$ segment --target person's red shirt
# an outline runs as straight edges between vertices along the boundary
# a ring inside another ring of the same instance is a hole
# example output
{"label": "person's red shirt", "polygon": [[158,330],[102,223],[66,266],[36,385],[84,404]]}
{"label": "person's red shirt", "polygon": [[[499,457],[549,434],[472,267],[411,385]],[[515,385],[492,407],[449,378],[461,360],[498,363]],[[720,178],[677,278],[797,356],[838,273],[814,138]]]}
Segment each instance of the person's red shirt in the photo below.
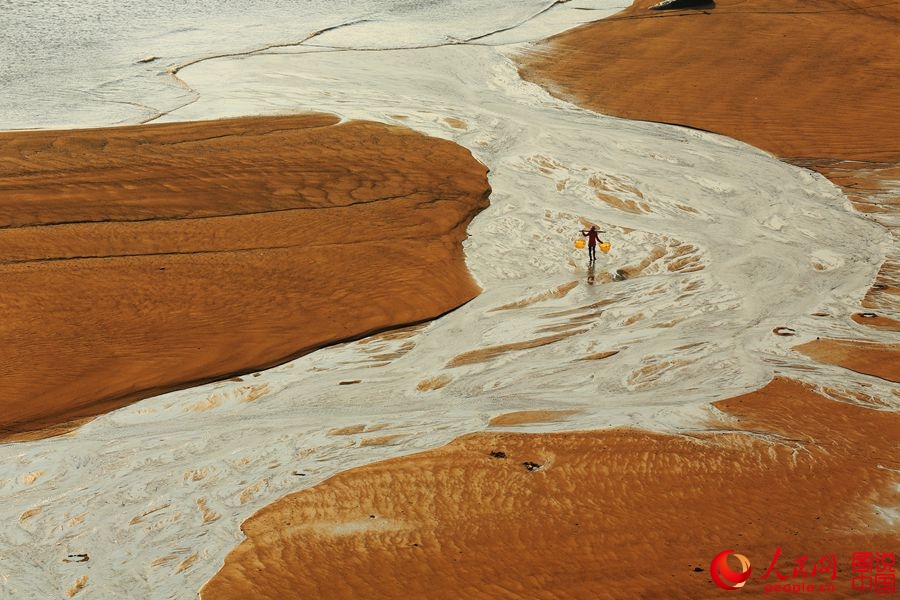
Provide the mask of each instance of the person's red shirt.
{"label": "person's red shirt", "polygon": [[588,242],[589,246],[595,246],[599,239],[599,232],[596,230],[589,230],[585,233],[583,230],[581,234],[588,237]]}

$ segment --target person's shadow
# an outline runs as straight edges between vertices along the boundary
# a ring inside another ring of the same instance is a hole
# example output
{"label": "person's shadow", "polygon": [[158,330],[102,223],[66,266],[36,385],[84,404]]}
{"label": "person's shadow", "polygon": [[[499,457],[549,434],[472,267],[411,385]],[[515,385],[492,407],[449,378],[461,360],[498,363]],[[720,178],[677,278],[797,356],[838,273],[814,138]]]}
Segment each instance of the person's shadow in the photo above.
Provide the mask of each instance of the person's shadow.
{"label": "person's shadow", "polygon": [[594,285],[595,281],[595,265],[594,261],[591,261],[588,266],[587,277],[587,283],[590,285]]}

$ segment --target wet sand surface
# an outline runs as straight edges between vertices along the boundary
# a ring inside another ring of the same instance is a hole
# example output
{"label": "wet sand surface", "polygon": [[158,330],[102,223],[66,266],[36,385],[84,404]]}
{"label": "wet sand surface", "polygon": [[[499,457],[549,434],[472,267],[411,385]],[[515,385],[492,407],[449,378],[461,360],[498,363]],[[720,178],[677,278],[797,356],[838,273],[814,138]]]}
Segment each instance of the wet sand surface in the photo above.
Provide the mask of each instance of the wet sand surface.
{"label": "wet sand surface", "polygon": [[[485,295],[433,325],[435,328],[460,326],[439,345],[417,337],[370,344],[365,340],[324,350],[337,353],[316,363],[317,354],[308,355],[309,362],[293,369],[305,375],[287,383],[283,373],[264,373],[255,386],[242,382],[233,391],[201,391],[197,397],[184,398],[184,406],[151,398],[148,417],[115,419],[119,412],[96,420],[83,430],[89,444],[77,454],[48,453],[8,460],[18,471],[7,476],[14,486],[31,487],[20,494],[12,521],[19,517],[20,528],[9,528],[10,535],[16,535],[16,551],[22,571],[30,574],[19,583],[25,590],[52,579],[48,574],[59,570],[45,558],[64,546],[70,552],[91,552],[91,582],[80,571],[65,571],[56,578],[67,582],[61,590],[75,595],[82,589],[121,596],[122,589],[193,595],[221,562],[226,548],[237,542],[237,523],[265,503],[297,489],[294,481],[315,479],[316,485],[265,507],[243,525],[249,539],[231,553],[219,574],[202,590],[205,598],[221,597],[379,598],[380,597],[713,597],[722,593],[709,579],[709,560],[719,551],[734,547],[752,560],[755,576],[762,576],[777,547],[783,549],[779,570],[790,575],[794,559],[808,554],[810,562],[834,553],[838,562],[840,595],[850,595],[849,556],[855,551],[890,551],[896,538],[898,423],[895,411],[884,410],[897,402],[885,391],[882,398],[859,392],[863,384],[871,395],[885,388],[875,380],[830,366],[811,365],[791,349],[791,338],[769,335],[771,314],[760,313],[768,338],[784,341],[785,352],[773,357],[769,343],[761,359],[812,379],[820,374],[833,387],[820,389],[827,398],[813,393],[807,386],[780,378],[762,390],[716,404],[720,413],[690,400],[734,395],[717,385],[723,377],[742,378],[749,364],[735,361],[731,372],[727,363],[702,363],[693,352],[698,347],[719,342],[724,335],[709,325],[720,317],[709,311],[706,339],[659,345],[657,352],[651,344],[635,349],[621,339],[600,337],[596,342],[556,351],[561,345],[588,334],[584,329],[598,322],[607,310],[603,327],[659,326],[660,336],[677,330],[669,329],[690,310],[706,311],[715,289],[704,289],[702,278],[717,266],[701,250],[676,238],[642,235],[637,243],[625,244],[633,228],[616,228],[619,239],[612,252],[621,270],[589,275],[588,285],[572,285],[570,274],[546,284],[542,280],[521,293],[499,295],[489,306],[494,314],[517,325],[512,332],[466,311],[492,292],[487,282]],[[478,104],[475,111],[458,110],[448,99],[463,77],[447,68],[453,86],[422,85],[436,55],[422,52],[426,59],[397,60],[412,53],[362,53],[344,63],[327,61],[346,54],[341,52],[308,52],[299,78],[285,80],[286,88],[315,87],[316,79],[307,77],[312,62],[323,60],[322,73],[329,75],[336,70],[358,87],[340,88],[340,78],[326,78],[326,93],[342,99],[351,96],[368,107],[380,97],[393,98],[398,90],[416,89],[411,96],[419,106],[428,99],[428,113],[408,121],[443,118],[449,131],[471,131],[473,149],[517,144],[528,138],[528,128],[509,127],[504,136],[491,137],[498,131],[485,125],[497,116],[490,101]],[[582,185],[589,196],[631,219],[664,215],[667,208],[701,218],[717,215],[718,201],[697,203],[702,186],[677,187],[680,204],[670,206],[643,184],[655,180],[648,168],[630,178],[618,179],[604,175],[599,165],[607,165],[606,171],[616,171],[591,152],[605,145],[631,147],[643,158],[651,157],[667,179],[679,176],[665,169],[667,157],[680,157],[689,147],[678,144],[646,147],[624,138],[591,138],[591,146],[572,146],[571,152],[553,150],[568,158],[558,164],[542,157],[548,140],[539,137],[515,150],[546,174],[558,194]],[[470,199],[468,208],[446,223],[448,246],[460,239],[487,186],[482,178],[485,170],[455,146],[445,148],[446,155],[431,155],[447,171],[418,173],[410,145],[392,154],[383,137],[406,134],[405,143],[413,144],[413,134],[366,124],[333,125],[328,116],[305,128],[324,135],[346,127],[364,127],[346,139],[310,141],[304,162],[315,161],[319,153],[359,152],[373,160],[360,170],[380,182],[381,173],[411,167],[430,189],[446,189],[427,177],[452,177],[462,172],[474,173],[474,179],[454,180],[447,187]],[[213,266],[236,281],[234,295],[210,295],[219,282],[209,277],[200,279],[205,292],[186,296],[191,300],[178,305],[173,299],[168,302],[184,312],[207,303],[238,304],[239,317],[230,318],[225,311],[214,316],[216,336],[223,336],[223,323],[236,330],[246,323],[246,314],[262,315],[261,329],[284,316],[283,297],[290,295],[296,272],[270,281],[254,275],[272,263],[273,257],[258,261],[241,277],[231,274],[243,272],[227,265]],[[849,181],[864,171],[851,165],[878,159],[878,169],[867,169],[865,189],[854,204],[888,224],[896,200],[893,165],[898,158],[882,156],[876,148],[883,124],[848,133],[853,152],[839,155],[799,153],[788,158],[801,165],[804,160],[827,163]],[[660,425],[660,430],[677,434],[618,428],[590,432],[523,434],[507,428],[468,435],[435,450],[340,473],[326,480],[323,474],[335,466],[368,463],[373,456],[395,456],[442,443],[457,433],[435,442],[434,430],[451,426],[461,412],[467,418],[454,432],[469,432],[489,427],[519,428],[521,430],[555,431],[610,423],[647,423],[633,416],[639,408],[629,403],[633,397],[659,397],[660,413],[677,413],[679,425]],[[542,275],[541,264],[563,262],[552,252],[535,257],[534,246],[541,238],[511,232],[536,233],[543,225],[534,226],[543,213],[547,219],[566,219],[572,229],[594,209],[574,208],[563,218],[561,210],[535,213],[523,221],[532,228],[514,229],[516,212],[482,227],[480,219],[473,224],[473,243],[481,234],[528,242],[528,252],[519,254],[522,264],[502,275],[513,280]],[[372,261],[370,271],[343,267],[344,281],[352,287],[375,286],[372,277],[381,281],[387,265],[402,262],[407,251],[422,261],[421,240],[411,232],[422,228],[409,223],[388,246],[364,237],[364,244],[391,253],[384,265]],[[565,385],[586,387],[587,373],[561,370],[560,355],[574,365],[603,371],[608,383],[630,390],[596,401],[608,413],[584,426],[581,412],[563,415],[569,408],[593,405],[565,392]],[[349,309],[364,318],[366,306],[354,292],[335,291],[332,286],[305,305],[302,340],[333,320],[346,322],[348,312],[328,313],[336,302],[360,302]],[[375,222],[383,233],[396,226],[396,216],[361,212],[390,202],[386,199],[363,205],[369,191],[382,189],[375,183],[360,186],[363,202],[352,206],[331,207],[337,196],[325,195],[329,211],[347,209],[336,222],[363,232]],[[892,270],[886,265],[861,309],[840,305],[847,312],[878,311],[879,323],[897,320]],[[285,262],[294,265],[298,259],[290,250],[247,247],[246,230],[269,242],[277,237],[258,215],[240,213],[244,226],[221,229],[252,253],[285,251]],[[630,59],[626,45],[615,48],[616,59],[627,64],[628,77],[646,76],[668,81],[669,88],[687,92],[694,88],[685,85],[683,75],[670,74],[648,59]],[[651,274],[689,274],[699,279],[685,281],[682,305],[654,306]],[[310,282],[335,286],[335,266],[358,264],[344,255],[328,254],[327,265],[299,255]],[[508,155],[498,152],[483,155],[496,159],[492,182],[503,192],[489,211],[507,204],[512,189],[517,200],[534,188],[509,186]],[[415,280],[414,293],[383,298],[382,312],[420,309],[433,294]],[[742,20],[703,56],[715,58],[743,37],[773,31],[775,20],[744,29]],[[607,85],[597,75],[609,61],[585,40],[567,52],[592,54],[583,73],[595,86]],[[832,89],[820,70],[815,83],[800,94],[782,94],[778,102],[807,104],[797,114],[807,114],[821,109],[808,104],[818,89]],[[74,256],[91,247],[79,241],[87,235],[74,232],[64,242],[48,246],[53,257],[75,264]],[[263,346],[253,331],[241,331],[231,344],[231,351],[245,361]],[[9,260],[31,261],[42,254],[30,247],[27,233],[16,233],[8,245],[15,252]],[[571,317],[572,322],[543,321],[548,325],[531,332],[531,321],[514,321],[518,312],[541,310],[548,303],[546,318]],[[646,284],[638,307],[611,289],[591,283]],[[787,121],[770,129],[779,142],[814,139]],[[609,88],[627,96],[625,104],[646,105],[647,83]],[[512,402],[522,391],[508,383],[505,390],[484,374],[506,374],[509,381],[526,383],[540,391]],[[95,454],[104,454],[111,445],[126,458],[119,472],[107,462],[95,461],[96,470],[88,470]],[[114,487],[96,486],[81,495],[86,473],[115,474]],[[182,349],[183,331],[175,332],[160,344],[182,354],[177,366],[193,357],[192,348]],[[285,181],[290,172],[274,150],[259,154],[267,162],[279,165],[267,181]],[[195,254],[194,238],[174,227],[164,231],[177,247]],[[460,266],[458,282],[446,283],[462,300],[477,291]],[[393,364],[399,373],[392,376],[403,385],[387,381],[391,375],[360,373],[358,367]],[[853,43],[878,46],[893,42],[874,40],[880,30],[866,26],[866,33],[853,35]],[[181,429],[154,429],[147,424],[169,410]],[[681,44],[679,52],[693,51],[693,38],[669,41],[667,35],[656,35],[654,44]],[[133,235],[135,247],[145,254],[158,251],[149,235]],[[709,142],[702,151],[717,170],[728,164]],[[482,248],[466,249],[485,263],[510,266]],[[62,493],[76,507],[81,497],[92,507],[81,516],[57,500]],[[136,443],[114,445],[109,431],[133,431]],[[258,393],[280,400],[267,406],[287,406],[293,415],[250,401]],[[720,104],[697,92],[692,114]],[[417,401],[430,401],[428,418],[412,419],[407,425],[407,414],[416,415]],[[365,88],[378,80],[393,86],[385,94],[365,95]],[[210,417],[237,404],[245,409],[220,423]],[[317,420],[308,414],[333,399],[334,411]],[[179,118],[205,118],[202,101]],[[514,373],[502,370],[503,362],[513,359],[528,370]],[[390,78],[396,72],[416,82],[414,88],[406,88]],[[835,266],[824,259],[813,277],[826,277]],[[695,18],[672,12],[663,19],[670,25]],[[230,246],[212,234],[204,239],[216,251]],[[781,4],[767,17],[796,25],[794,17],[775,14],[784,8]],[[63,214],[50,194],[43,215]],[[308,185],[310,194],[318,186],[328,189],[333,173]],[[352,348],[371,349],[370,360],[357,362]],[[566,140],[580,136],[581,121],[568,125]],[[286,223],[288,231],[276,231],[296,244],[294,220]],[[519,89],[517,78],[501,78],[501,89]],[[291,196],[290,185],[269,190],[272,197]],[[46,302],[31,317],[34,320],[57,309]],[[809,340],[810,330],[788,320],[775,324],[794,327]],[[295,400],[293,391],[313,392],[308,404]],[[135,335],[123,348],[150,348]],[[491,87],[464,88],[464,95],[481,100],[480,90]],[[741,124],[745,114],[723,115],[721,121]],[[361,55],[376,56],[385,64],[373,69]],[[106,234],[102,239],[122,253],[123,243]],[[815,148],[839,145],[843,131]],[[806,176],[804,187],[825,186],[821,179]],[[572,97],[570,91],[545,81],[555,94]],[[147,308],[166,305],[159,297],[147,296]],[[172,473],[182,473],[186,485],[171,486]],[[180,216],[185,208],[172,199],[169,211]],[[703,80],[724,78],[708,77],[723,65],[708,65]],[[252,184],[232,200],[236,203],[258,187]],[[708,371],[708,378],[690,374],[691,365]],[[79,365],[80,352],[69,351],[65,359]],[[179,263],[165,264],[166,272],[183,273]],[[331,96],[312,97],[304,106],[326,106],[317,103]],[[125,370],[150,358],[123,360]],[[167,454],[188,454],[189,471],[182,468],[181,458]],[[610,291],[609,298],[585,294],[585,290]],[[232,217],[213,211],[201,216],[223,220]],[[461,63],[476,72],[485,56],[477,56],[479,62]],[[807,15],[804,29],[819,23],[817,16]],[[776,273],[751,273],[759,283]],[[226,69],[224,77],[236,78],[242,69]],[[737,9],[737,2],[718,2],[719,8]],[[840,21],[840,27],[855,26],[855,16]],[[871,46],[868,65],[888,59],[883,55],[873,58]],[[783,59],[801,60],[804,54],[787,52]],[[314,242],[330,249],[335,244],[329,233],[325,242]],[[752,153],[737,162],[742,174]],[[812,270],[805,253],[795,260]],[[802,68],[790,70],[800,86]],[[220,75],[211,75],[213,98]],[[251,204],[245,209],[252,213],[268,210]],[[569,57],[557,54],[550,60],[562,64]],[[42,464],[65,466],[44,473]],[[124,562],[118,548],[128,548],[129,560]],[[780,206],[779,215],[801,216]],[[254,77],[268,77],[269,72],[262,66]],[[832,314],[853,326],[848,314]],[[368,411],[365,417],[338,411]],[[872,327],[873,334],[884,337],[884,329]],[[145,404],[120,411],[130,415]],[[427,252],[435,261],[433,238]],[[389,114],[407,114],[408,108],[393,110]],[[177,185],[169,177],[160,188]],[[69,222],[66,227],[99,225]],[[475,340],[466,336],[466,329],[476,331]],[[370,141],[378,151],[365,154]],[[878,203],[867,203],[879,189]],[[260,85],[252,78],[250,89],[255,92]],[[567,195],[566,203],[584,207]],[[32,263],[20,262],[9,268],[22,268]],[[444,114],[460,115],[452,121],[444,119]],[[562,113],[561,104],[546,111]],[[326,226],[316,222],[314,228],[321,233]],[[732,233],[743,231],[728,221]],[[329,108],[342,113],[349,105]],[[377,161],[392,157],[389,167]],[[108,304],[99,306],[103,313],[111,312]],[[828,582],[827,575],[814,578],[817,582]],[[758,594],[763,583],[751,582]],[[112,210],[115,218],[132,218]],[[198,426],[204,428],[205,436],[196,436]],[[463,44],[446,50],[468,50]],[[280,152],[291,144],[276,143]],[[184,420],[185,409],[196,419]],[[869,276],[853,289],[863,289]],[[801,194],[792,186],[794,196],[799,202]],[[872,113],[887,120],[892,114]],[[420,187],[392,193],[408,194]],[[786,279],[775,278],[794,291]],[[663,120],[662,113],[645,117]],[[667,57],[675,46],[661,50]],[[9,162],[21,168],[23,159]],[[330,385],[337,392],[318,390]],[[579,168],[582,155],[589,164]],[[829,230],[831,240],[841,231]],[[228,444],[237,440],[240,451]],[[455,61],[468,56],[454,53]],[[440,289],[444,282],[429,281]],[[535,113],[523,112],[528,121]],[[135,475],[134,465],[144,465]]]}
{"label": "wet sand surface", "polygon": [[521,61],[523,77],[546,86],[553,93],[602,112],[628,118],[681,124],[712,131],[739,139],[783,157],[895,162],[900,161],[900,141],[896,134],[900,120],[895,107],[900,69],[900,38],[896,34],[900,5],[894,2],[869,2],[862,0],[758,0],[751,3],[740,0],[717,0],[715,8],[671,11],[648,11],[656,0],[640,0],[618,15],[553,37]]}
{"label": "wet sand surface", "polygon": [[533,410],[531,411],[519,411],[498,415],[490,419],[489,425],[493,427],[506,427],[531,424],[536,423],[543,423],[559,421],[563,420],[567,417],[578,412],[575,410]]}
{"label": "wet sand surface", "polygon": [[837,365],[861,373],[900,383],[900,344],[880,344],[851,340],[820,339],[811,341],[794,348],[821,362]]}
{"label": "wet sand surface", "polygon": [[[754,576],[761,577],[780,546],[779,572],[790,575],[797,558],[809,555],[809,567],[825,555],[835,554],[839,574],[834,583],[841,597],[851,594],[850,557],[854,551],[889,551],[897,536],[878,506],[897,504],[891,470],[900,467],[900,414],[831,401],[792,380],[776,379],[762,390],[716,403],[722,418],[698,430],[671,435],[626,429],[552,434],[476,433],[437,449],[344,472],[311,489],[286,497],[261,511],[241,526],[248,538],[227,557],[225,567],[202,589],[202,599],[303,597],[308,598],[456,598],[717,597],[724,592],[709,580],[710,559],[723,549],[736,548],[751,560]],[[765,582],[750,581],[744,591],[760,591]],[[831,584],[827,575],[817,575],[808,581]]]}
{"label": "wet sand surface", "polygon": [[[900,309],[900,157],[895,157],[893,162],[880,162],[829,160],[795,161],[800,165],[816,170],[841,187],[858,211],[867,215],[892,231],[894,241],[893,248],[888,254],[872,286],[860,304],[866,309],[892,311],[895,315]],[[886,125],[889,130],[900,131],[900,122],[895,121]],[[878,320],[868,320],[864,324],[878,326]],[[899,90],[889,92],[895,94]]]}
{"label": "wet sand surface", "polygon": [[865,313],[856,313],[850,316],[855,322],[882,329],[894,331],[900,331],[900,321],[886,317],[880,316],[874,313],[867,312]]}
{"label": "wet sand surface", "polygon": [[[770,0],[748,3],[738,0],[720,0],[712,7],[666,11],[648,11],[654,0],[637,0],[626,10],[610,18],[563,33],[537,45],[534,52],[520,58],[520,74],[558,96],[610,115],[678,124],[724,134],[771,152],[788,162],[817,171],[842,188],[857,210],[870,216],[892,232],[894,243],[861,307],[895,313],[900,310],[900,116],[894,101],[900,94],[900,4],[825,0],[777,2]],[[871,357],[876,362],[892,349],[867,346],[880,355]],[[884,329],[884,321],[856,321]]]}
{"label": "wet sand surface", "polygon": [[462,304],[479,292],[465,266],[461,245],[469,220],[487,204],[486,168],[461,147],[398,127],[365,122],[340,123],[336,116],[316,114],[61,132],[0,133],[0,310],[4,316],[0,331],[5,363],[0,379],[0,436],[6,441],[61,433],[83,419],[171,389],[267,367],[326,344],[437,316]]}
{"label": "wet sand surface", "polygon": [[[229,555],[223,569],[203,589],[202,598],[280,597],[289,592],[313,598],[449,598],[716,597],[724,592],[709,580],[710,559],[731,547],[751,558],[755,577],[763,576],[778,547],[782,553],[776,568],[790,576],[799,556],[837,558],[836,597],[851,596],[850,558],[853,551],[891,551],[897,530],[882,507],[895,506],[900,416],[880,409],[894,400],[834,393],[828,398],[793,380],[777,378],[761,390],[714,404],[722,412],[702,429],[674,435],[629,429],[551,434],[475,433],[439,449],[344,472],[316,487],[275,502],[242,525],[248,538]],[[718,2],[713,10],[647,13],[651,1],[640,0],[620,15],[557,36],[520,59],[521,74],[561,97],[607,114],[687,125],[729,135],[821,172],[843,188],[855,206],[893,230],[897,204],[898,112],[893,108],[900,43],[895,34],[900,5],[853,2]],[[823,339],[795,348],[822,362],[896,381],[896,345]],[[861,307],[896,312],[896,252],[888,258]],[[878,314],[853,320],[886,331],[895,318]],[[637,213],[647,210],[637,202],[619,208]],[[764,582],[751,580],[747,587],[761,593]],[[832,582],[820,574],[814,583]]]}

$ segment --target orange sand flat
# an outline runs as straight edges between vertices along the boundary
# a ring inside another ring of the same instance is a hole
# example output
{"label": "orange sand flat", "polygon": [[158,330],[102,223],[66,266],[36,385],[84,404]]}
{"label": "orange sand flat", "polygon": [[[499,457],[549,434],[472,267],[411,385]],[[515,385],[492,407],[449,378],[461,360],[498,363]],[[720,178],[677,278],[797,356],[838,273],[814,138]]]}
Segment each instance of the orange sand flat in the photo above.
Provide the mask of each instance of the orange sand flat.
{"label": "orange sand flat", "polygon": [[581,358],[580,360],[602,360],[609,357],[613,356],[619,353],[618,349],[613,351],[603,351],[596,353],[591,354]]}
{"label": "orange sand flat", "polygon": [[0,133],[0,343],[3,367],[0,371],[0,439],[17,439],[23,432],[60,433],[69,423],[113,409],[140,398],[203,381],[260,369],[336,341],[435,317],[473,298],[479,291],[465,268],[461,245],[470,219],[487,204],[486,168],[459,146],[397,127],[365,122],[340,123],[333,115],[308,115],[58,132]]}
{"label": "orange sand flat", "polygon": [[865,314],[871,315],[874,313],[858,313],[851,315],[851,319],[858,323],[881,329],[896,331],[900,332],[900,321],[879,315],[873,316],[862,316]]}
{"label": "orange sand flat", "polygon": [[496,416],[490,419],[489,426],[498,427],[515,426],[529,424],[554,422],[563,420],[567,417],[577,413],[577,410],[530,410],[528,411],[517,411]]}
{"label": "orange sand flat", "polygon": [[677,123],[726,134],[784,157],[807,157],[900,162],[900,114],[895,103],[900,94],[900,37],[897,33],[900,3],[862,0],[717,0],[715,8],[704,10],[646,11],[656,0],[637,0],[630,8],[610,18],[558,35],[521,60],[523,76],[543,85],[557,95],[575,99],[579,104],[628,118]]}
{"label": "orange sand flat", "polygon": [[[895,240],[900,239],[900,218],[900,163],[878,163],[823,160],[814,160],[797,163],[816,170],[844,189],[856,209],[868,215],[892,230]],[[900,310],[900,248],[895,244],[882,265],[871,288],[861,302],[864,308],[887,310]],[[884,322],[871,319],[860,322],[880,328]]]}
{"label": "orange sand flat", "polygon": [[[762,577],[779,546],[782,552],[777,570],[791,576],[795,558],[809,556],[807,570],[824,555],[835,554],[837,564],[836,597],[851,595],[851,553],[895,551],[898,530],[888,525],[875,506],[897,505],[896,469],[900,468],[900,415],[831,401],[792,381],[777,379],[760,391],[717,403],[728,421],[710,424],[711,430],[678,436],[624,429],[558,434],[479,433],[465,436],[441,448],[344,472],[313,488],[288,496],[256,514],[241,526],[248,538],[227,556],[224,567],[201,591],[202,600],[291,597],[312,599],[389,598],[720,598],[726,593],[711,582],[708,570],[712,557],[730,548],[750,558],[754,577]],[[766,582],[751,580],[740,593],[760,595]],[[807,581],[833,583],[826,574]],[[541,466],[530,471],[524,462]]]}
{"label": "orange sand flat", "polygon": [[[900,208],[900,114],[895,100],[900,97],[900,3],[858,0],[717,0],[715,8],[668,11],[647,11],[657,0],[636,0],[632,6],[613,17],[566,32],[538,45],[535,51],[520,58],[520,73],[557,95],[605,113],[631,118],[680,124],[728,135],[769,151],[797,165],[817,170],[841,187],[857,207],[900,235],[893,225]],[[900,310],[900,249],[889,253],[861,306],[872,309]]]}
{"label": "orange sand flat", "polygon": [[572,281],[565,284],[562,284],[550,290],[545,291],[524,299],[497,307],[490,311],[508,310],[527,307],[545,300],[563,298],[573,289],[578,285],[579,281]]}
{"label": "orange sand flat", "polygon": [[[725,417],[708,432],[677,436],[629,430],[542,435],[483,433],[466,436],[436,450],[341,473],[321,485],[278,501],[243,524],[247,539],[228,556],[224,568],[201,590],[203,599],[304,597],[310,598],[718,598],[727,593],[710,582],[709,562],[716,553],[732,548],[750,558],[754,577],[762,577],[778,546],[783,551],[777,569],[790,576],[797,557],[835,555],[838,565],[834,598],[851,596],[851,553],[894,551],[898,532],[884,521],[877,506],[896,506],[900,439],[900,414],[831,401],[792,381],[777,379],[762,390],[716,404]],[[900,116],[895,99],[900,96],[900,3],[856,0],[719,0],[711,11],[645,12],[655,0],[640,0],[614,18],[559,35],[521,60],[521,73],[558,95],[609,114],[689,125],[738,138],[831,176],[867,212],[893,211],[897,198],[888,185],[900,160]],[[852,349],[865,368],[888,368],[891,356],[882,361],[883,346]],[[880,283],[877,307],[896,307],[890,278]],[[738,594],[762,595],[764,583],[752,580]],[[890,257],[879,277],[891,277],[897,261]],[[826,574],[806,581],[831,583]],[[853,178],[867,181],[861,193]],[[529,471],[523,463],[542,465]]]}
{"label": "orange sand flat", "polygon": [[507,353],[536,348],[551,344],[565,338],[585,332],[585,329],[575,330],[525,341],[486,347],[476,350],[464,352],[451,359],[445,367],[449,368],[487,362]]}
{"label": "orange sand flat", "polygon": [[900,383],[900,344],[880,344],[848,340],[822,339],[811,341],[793,348],[820,362],[837,365],[857,372],[875,376],[891,381]]}

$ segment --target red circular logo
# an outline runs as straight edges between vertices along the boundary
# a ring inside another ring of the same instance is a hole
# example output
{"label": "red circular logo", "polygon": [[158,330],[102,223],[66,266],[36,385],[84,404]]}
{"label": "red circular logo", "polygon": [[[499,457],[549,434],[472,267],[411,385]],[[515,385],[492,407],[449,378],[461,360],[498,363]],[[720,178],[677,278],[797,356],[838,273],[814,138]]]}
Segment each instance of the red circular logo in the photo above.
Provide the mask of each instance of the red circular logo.
{"label": "red circular logo", "polygon": [[735,553],[735,557],[741,562],[741,572],[736,572],[729,567],[726,559],[734,550],[725,550],[714,557],[710,566],[710,573],[713,580],[720,588],[727,590],[735,590],[744,586],[751,573],[750,561],[745,556]]}

